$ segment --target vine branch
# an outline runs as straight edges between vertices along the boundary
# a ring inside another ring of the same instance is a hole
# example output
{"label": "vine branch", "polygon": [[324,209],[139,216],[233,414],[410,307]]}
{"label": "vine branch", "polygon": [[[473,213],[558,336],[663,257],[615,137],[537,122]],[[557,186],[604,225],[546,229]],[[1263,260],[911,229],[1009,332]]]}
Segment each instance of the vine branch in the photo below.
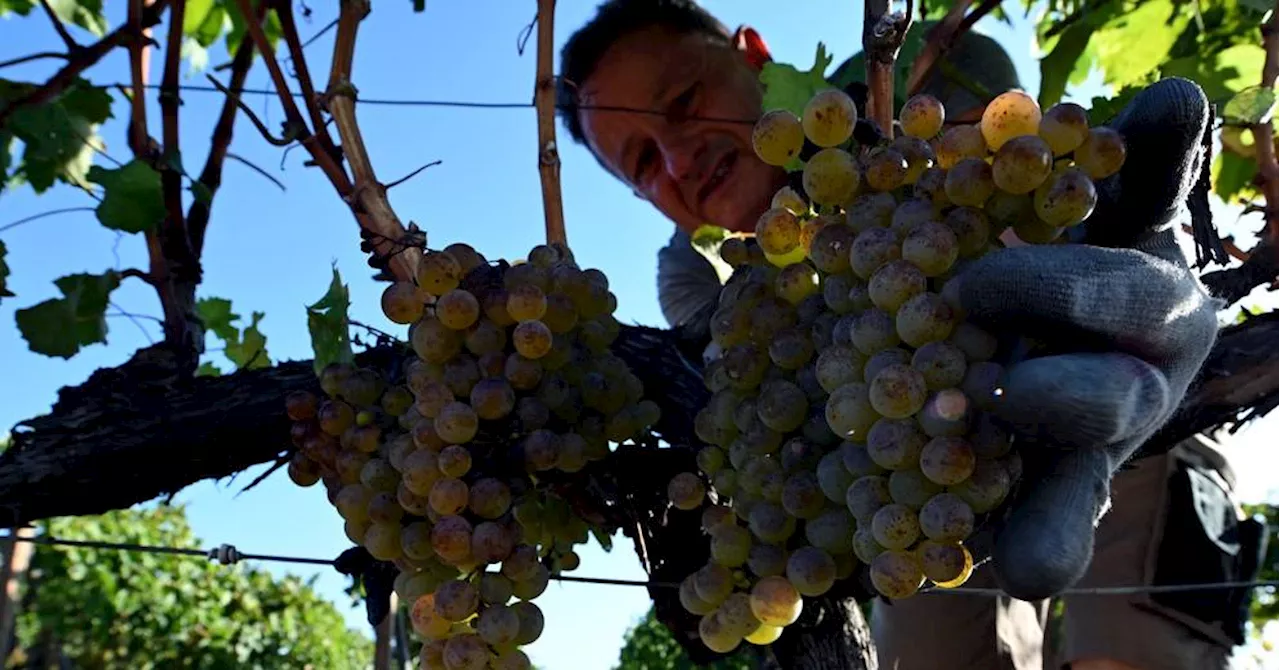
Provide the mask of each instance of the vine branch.
{"label": "vine branch", "polygon": [[555,0],[537,0],[537,57],[535,93],[538,145],[538,164],[544,208],[546,239],[548,243],[567,244],[560,180],[560,162],[556,140],[555,117],[556,89],[553,70],[554,52],[554,18]]}
{"label": "vine branch", "polygon": [[180,245],[182,253],[177,255],[190,259],[191,255],[182,203],[182,165],[179,129],[179,109],[181,102],[178,86],[180,82],[181,48],[186,0],[172,0],[165,50],[165,58],[159,100],[162,122],[163,159],[160,168],[165,205],[168,213],[163,236],[167,245]]}
{"label": "vine branch", "polygon": [[[1271,241],[1274,249],[1280,217],[1280,195],[1276,194],[1280,186],[1280,174],[1273,144],[1274,140],[1269,117],[1252,127],[1258,168],[1257,178],[1265,199],[1266,207],[1264,215],[1266,223],[1266,228],[1263,237]],[[1261,29],[1265,58],[1261,82],[1262,89],[1274,90],[1277,82],[1278,69],[1277,56],[1277,13],[1273,11],[1269,20]]]}
{"label": "vine branch", "polygon": [[32,54],[3,61],[0,61],[0,69],[38,60],[47,59],[68,59],[68,54],[56,52],[38,52]]}
{"label": "vine branch", "polygon": [[887,138],[893,136],[894,88],[894,64],[912,21],[910,9],[902,14],[889,14],[889,0],[865,0],[862,38],[868,88],[867,115]]}
{"label": "vine branch", "polygon": [[301,42],[294,17],[291,3],[287,0],[280,0],[273,4],[281,24],[283,37],[288,47],[301,90],[302,96],[318,141],[322,149],[336,160],[341,162],[341,155],[327,129],[327,125],[323,117],[320,99],[316,93],[303,50],[304,46]]}
{"label": "vine branch", "polygon": [[924,46],[913,61],[906,87],[907,96],[915,95],[921,90],[939,62],[950,50],[958,39],[980,19],[1001,5],[1001,0],[984,0],[966,16],[966,12],[973,3],[973,0],[958,0],[948,14],[929,31]]}
{"label": "vine branch", "polygon": [[63,22],[54,11],[48,0],[40,0],[41,5],[57,33],[66,47],[69,54],[73,53],[80,49],[80,45],[74,40],[67,30]]}

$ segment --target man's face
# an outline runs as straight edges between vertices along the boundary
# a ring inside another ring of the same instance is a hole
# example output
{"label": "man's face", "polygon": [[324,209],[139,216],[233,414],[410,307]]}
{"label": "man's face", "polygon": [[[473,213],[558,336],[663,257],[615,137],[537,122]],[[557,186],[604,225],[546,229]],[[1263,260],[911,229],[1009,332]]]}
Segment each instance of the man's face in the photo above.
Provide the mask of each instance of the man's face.
{"label": "man's face", "polygon": [[589,108],[579,112],[588,146],[610,171],[688,233],[705,223],[740,232],[753,231],[758,216],[768,208],[772,193],[786,183],[785,171],[759,161],[751,145],[752,123],[760,115],[761,91],[756,72],[742,52],[702,35],[674,33],[658,26],[633,32],[613,44],[600,61],[593,75],[579,86],[580,102],[585,106],[657,110],[652,114]]}

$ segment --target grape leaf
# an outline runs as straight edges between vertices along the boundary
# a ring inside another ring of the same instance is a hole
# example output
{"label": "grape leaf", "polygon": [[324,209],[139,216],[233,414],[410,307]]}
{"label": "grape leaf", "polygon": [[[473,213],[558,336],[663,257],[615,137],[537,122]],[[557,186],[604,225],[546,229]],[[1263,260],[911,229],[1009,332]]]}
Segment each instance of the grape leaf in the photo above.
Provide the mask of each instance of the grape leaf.
{"label": "grape leaf", "polygon": [[0,0],[0,18],[4,18],[10,13],[14,13],[20,16],[27,16],[35,5],[35,0]]}
{"label": "grape leaf", "polygon": [[0,298],[11,297],[15,295],[7,289],[6,280],[10,273],[9,268],[5,260],[7,253],[7,249],[3,241],[0,241]]}
{"label": "grape leaf", "polygon": [[1146,80],[1168,56],[1171,48],[1190,20],[1189,14],[1179,11],[1170,0],[1146,0],[1130,11],[1119,14],[1102,25],[1094,34],[1092,38],[1097,49],[1097,62],[1103,72],[1106,83],[1117,88],[1126,86]]}
{"label": "grape leaf", "polygon": [[211,362],[205,361],[200,364],[194,374],[198,377],[203,376],[221,376],[222,372],[220,369]]}
{"label": "grape leaf", "polygon": [[1112,97],[1094,97],[1088,111],[1090,126],[1104,125],[1116,116],[1144,87],[1140,86],[1131,86],[1123,89]]}
{"label": "grape leaf", "polygon": [[824,76],[825,70],[833,61],[832,56],[828,55],[824,44],[819,43],[815,55],[815,63],[809,71],[801,72],[792,65],[772,62],[766,63],[758,77],[765,88],[762,104],[763,110],[787,109],[799,116],[810,98],[817,92],[831,87]]}
{"label": "grape leaf", "polygon": [[[226,45],[228,53],[234,53],[242,42],[247,36],[247,25],[242,14],[239,10],[237,4],[227,5],[227,12],[231,25],[226,35]],[[277,14],[272,10],[268,10],[267,19],[263,27],[264,32],[270,45],[274,49],[283,35],[283,29]],[[251,4],[256,8],[259,1],[265,0],[255,0]]]}
{"label": "grape leaf", "polygon": [[350,362],[354,360],[348,329],[348,309],[350,304],[348,288],[342,283],[340,274],[335,265],[331,284],[325,295],[315,303],[307,307],[308,329],[310,333],[314,355],[314,370],[318,374],[330,364]]}
{"label": "grape leaf", "polygon": [[1078,68],[1079,63],[1084,56],[1095,28],[1091,21],[1082,21],[1068,27],[1060,36],[1053,48],[1040,62],[1041,80],[1039,103],[1042,108],[1047,109],[1061,100],[1069,80]]}
{"label": "grape leaf", "polygon": [[612,547],[612,540],[609,534],[594,525],[589,527],[592,535],[597,541],[601,547],[606,553],[611,551]]}
{"label": "grape leaf", "polygon": [[[43,104],[22,107],[14,111],[7,124],[6,131],[24,143],[22,159],[13,176],[15,182],[27,181],[37,193],[45,191],[59,180],[76,185],[83,185],[96,148],[101,150],[102,142],[96,133],[97,126],[111,117],[111,97],[104,90],[93,87],[83,80],[77,80],[57,98]],[[0,80],[0,106],[28,94],[35,86],[29,83]]]}
{"label": "grape leaf", "polygon": [[187,0],[185,3],[183,19],[183,34],[189,36],[198,31],[207,18],[215,5],[215,0]]}
{"label": "grape leaf", "polygon": [[134,233],[151,229],[163,220],[166,214],[160,174],[146,163],[136,159],[121,167],[110,169],[94,166],[88,171],[88,180],[104,187],[103,199],[96,209],[98,219],[106,228]]}
{"label": "grape leaf", "polygon": [[1196,54],[1170,60],[1161,66],[1160,72],[1163,77],[1180,76],[1193,80],[1201,86],[1210,100],[1219,103],[1237,93],[1257,84],[1260,79],[1266,55],[1264,49],[1254,44],[1238,44],[1211,54]]}
{"label": "grape leaf", "polygon": [[119,286],[119,275],[112,270],[100,275],[82,274],[67,275],[54,281],[64,298],[50,299],[28,308],[18,310],[15,316],[18,327],[31,351],[49,356],[72,358],[82,347],[97,343],[105,343],[108,329],[105,314],[110,293]]}
{"label": "grape leaf", "polygon": [[1211,176],[1214,192],[1225,201],[1231,202],[1238,194],[1251,199],[1258,193],[1252,183],[1257,171],[1257,164],[1255,160],[1241,156],[1233,152],[1225,151],[1218,154],[1211,167]]}
{"label": "grape leaf", "polygon": [[84,28],[97,37],[105,35],[108,26],[103,11],[102,0],[48,0],[55,14],[63,21]]}
{"label": "grape leaf", "polygon": [[196,312],[204,325],[205,329],[225,341],[229,341],[238,337],[238,329],[233,325],[241,316],[232,311],[231,301],[225,298],[209,297],[198,300],[196,306]]}
{"label": "grape leaf", "polygon": [[272,363],[266,349],[266,336],[257,328],[265,313],[254,311],[252,316],[250,325],[243,329],[236,341],[228,341],[224,350],[225,355],[236,365],[237,370],[244,369],[254,369],[270,367]]}
{"label": "grape leaf", "polygon": [[200,45],[207,48],[214,44],[223,33],[229,20],[227,11],[220,3],[211,8],[198,28],[192,31],[192,35]]}
{"label": "grape leaf", "polygon": [[692,245],[700,249],[707,250],[717,248],[723,240],[727,238],[728,234],[727,229],[707,224],[698,227],[690,237]]}
{"label": "grape leaf", "polygon": [[1227,121],[1244,124],[1256,124],[1265,119],[1276,103],[1277,96],[1273,89],[1256,86],[1244,90],[1234,96],[1225,106],[1222,114]]}

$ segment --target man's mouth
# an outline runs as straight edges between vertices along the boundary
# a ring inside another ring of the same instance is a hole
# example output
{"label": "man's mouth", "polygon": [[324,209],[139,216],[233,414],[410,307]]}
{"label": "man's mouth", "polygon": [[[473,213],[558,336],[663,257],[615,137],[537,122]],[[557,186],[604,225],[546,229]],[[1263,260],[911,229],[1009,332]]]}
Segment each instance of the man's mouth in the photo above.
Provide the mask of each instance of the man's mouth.
{"label": "man's mouth", "polygon": [[704,210],[708,201],[727,181],[737,161],[737,152],[732,150],[722,155],[715,165],[711,173],[698,192],[698,204],[700,209]]}

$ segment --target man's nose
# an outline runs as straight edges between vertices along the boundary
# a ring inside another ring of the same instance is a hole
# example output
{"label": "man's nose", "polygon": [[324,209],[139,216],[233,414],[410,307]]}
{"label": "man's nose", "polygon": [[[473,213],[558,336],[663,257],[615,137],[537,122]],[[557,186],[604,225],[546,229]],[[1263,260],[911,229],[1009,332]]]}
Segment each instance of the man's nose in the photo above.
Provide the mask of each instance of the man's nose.
{"label": "man's nose", "polygon": [[696,182],[702,179],[705,168],[705,144],[692,137],[678,136],[668,138],[662,142],[661,148],[667,173],[675,182]]}

